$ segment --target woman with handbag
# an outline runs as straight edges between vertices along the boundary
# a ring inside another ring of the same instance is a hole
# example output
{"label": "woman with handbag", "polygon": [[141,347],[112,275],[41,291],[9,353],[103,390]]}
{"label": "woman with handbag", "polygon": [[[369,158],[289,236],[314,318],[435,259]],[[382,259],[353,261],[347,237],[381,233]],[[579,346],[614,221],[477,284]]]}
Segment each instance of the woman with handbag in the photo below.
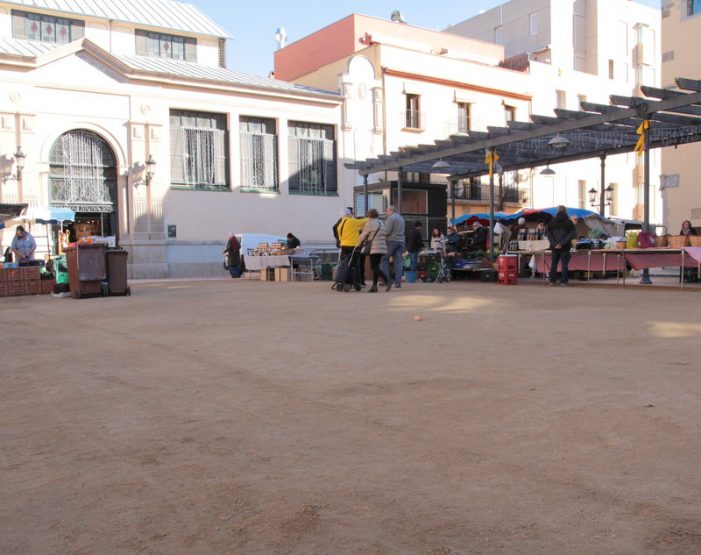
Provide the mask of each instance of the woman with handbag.
{"label": "woman with handbag", "polygon": [[373,283],[368,292],[373,293],[378,291],[377,287],[378,279],[382,278],[386,284],[386,291],[390,290],[392,286],[391,280],[385,275],[380,266],[383,256],[387,254],[387,248],[385,231],[383,222],[379,219],[379,215],[377,210],[373,208],[367,212],[368,219],[362,231],[359,244],[363,246],[361,252],[369,254],[373,276]]}

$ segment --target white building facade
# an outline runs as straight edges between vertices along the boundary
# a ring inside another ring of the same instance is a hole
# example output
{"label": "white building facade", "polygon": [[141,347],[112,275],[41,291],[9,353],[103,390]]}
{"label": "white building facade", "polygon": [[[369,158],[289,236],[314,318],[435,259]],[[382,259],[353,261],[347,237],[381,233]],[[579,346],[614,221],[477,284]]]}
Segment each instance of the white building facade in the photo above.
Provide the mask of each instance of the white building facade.
{"label": "white building facade", "polygon": [[[579,110],[581,101],[608,105],[610,95],[630,96],[640,94],[640,85],[660,86],[660,11],[627,0],[512,0],[449,28],[445,32],[496,42],[504,46],[507,59],[505,65],[527,69],[533,92],[532,110],[534,114],[553,115],[553,109]],[[601,160],[594,159],[581,162],[561,164],[553,167],[555,175],[541,176],[539,168],[529,174],[529,205],[535,208],[559,204],[598,210],[601,185]],[[643,215],[643,180],[642,159],[632,154],[609,156],[605,161],[604,189],[608,187],[606,215],[630,219],[641,219]],[[651,222],[663,223],[663,208],[659,192],[660,152],[651,152]],[[594,206],[590,204],[588,190],[597,191]]]}
{"label": "white building facade", "polygon": [[[192,6],[168,0],[102,1],[99,14],[90,4],[74,1],[36,3],[28,1],[0,2],[0,203],[23,203],[32,206],[66,206],[76,211],[76,225],[98,234],[113,235],[129,253],[130,277],[222,275],[221,252],[228,232],[295,233],[304,243],[329,242],[330,228],[342,207],[351,203],[353,176],[343,169],[339,154],[342,99],[337,93],[231,72],[225,68],[224,47],[227,33]],[[25,169],[18,175],[14,156],[19,146],[26,157]],[[2,244],[8,244],[11,238],[6,232]]]}

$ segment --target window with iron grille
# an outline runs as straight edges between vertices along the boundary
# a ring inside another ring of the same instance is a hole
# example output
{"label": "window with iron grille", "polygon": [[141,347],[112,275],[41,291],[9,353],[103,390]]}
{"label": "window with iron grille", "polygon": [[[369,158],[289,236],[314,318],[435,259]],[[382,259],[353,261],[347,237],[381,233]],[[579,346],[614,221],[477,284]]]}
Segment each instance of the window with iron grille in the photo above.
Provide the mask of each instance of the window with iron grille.
{"label": "window with iron grille", "polygon": [[241,117],[239,121],[239,128],[241,163],[241,188],[245,190],[278,192],[278,156],[277,152],[278,142],[275,120],[247,117]]}
{"label": "window with iron grille", "polygon": [[197,41],[193,38],[146,31],[137,29],[135,32],[136,42],[136,55],[143,56],[172,59],[193,62],[197,61],[196,51]]}
{"label": "window with iron grille", "polygon": [[289,189],[291,193],[324,195],[337,193],[336,150],[336,145],[333,126],[329,125],[290,121],[288,125],[289,171]]}
{"label": "window with iron grille", "polygon": [[224,190],[228,188],[228,136],[226,115],[178,110],[170,110],[171,166],[171,185],[206,190]]}
{"label": "window with iron grille", "polygon": [[51,16],[15,10],[12,10],[12,34],[13,38],[63,44],[76,40],[84,36],[84,22],[79,20],[55,17]]}
{"label": "window with iron grille", "polygon": [[79,129],[62,134],[51,147],[49,161],[49,203],[53,206],[64,206],[80,212],[109,213],[114,211],[116,196],[115,192],[117,172],[115,157],[110,147],[105,140],[91,131]]}
{"label": "window with iron grille", "polygon": [[410,94],[406,93],[406,110],[405,127],[411,129],[420,129],[420,96],[415,94]]}

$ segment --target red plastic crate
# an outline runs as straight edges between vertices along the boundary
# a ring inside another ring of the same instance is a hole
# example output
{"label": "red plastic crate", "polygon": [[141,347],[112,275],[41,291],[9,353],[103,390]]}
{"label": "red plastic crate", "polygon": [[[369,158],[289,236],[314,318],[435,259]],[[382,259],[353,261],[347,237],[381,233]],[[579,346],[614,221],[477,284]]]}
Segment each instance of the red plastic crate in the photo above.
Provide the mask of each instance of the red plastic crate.
{"label": "red plastic crate", "polygon": [[8,295],[8,291],[7,284],[6,282],[0,282],[0,297],[6,296]]}
{"label": "red plastic crate", "polygon": [[517,271],[518,267],[518,257],[515,255],[500,255],[498,258],[498,267],[499,271],[506,271],[508,270]]}
{"label": "red plastic crate", "polygon": [[40,269],[37,267],[25,267],[23,268],[19,268],[20,275],[20,279],[25,280],[40,280]]}
{"label": "red plastic crate", "polygon": [[21,274],[21,269],[17,268],[13,268],[15,269],[10,269],[4,270],[4,271],[6,275],[6,281],[9,282],[18,281],[22,278],[20,278]]}

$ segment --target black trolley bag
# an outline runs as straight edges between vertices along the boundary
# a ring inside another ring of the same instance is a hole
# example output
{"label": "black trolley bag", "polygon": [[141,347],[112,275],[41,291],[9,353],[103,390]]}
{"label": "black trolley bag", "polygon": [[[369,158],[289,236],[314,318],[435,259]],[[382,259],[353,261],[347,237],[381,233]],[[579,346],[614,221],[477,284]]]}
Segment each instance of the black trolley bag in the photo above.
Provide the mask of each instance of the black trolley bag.
{"label": "black trolley bag", "polygon": [[344,286],[349,286],[352,281],[351,279],[351,273],[354,269],[351,265],[353,258],[356,254],[355,248],[351,253],[341,257],[335,269],[334,276],[334,282],[331,289],[341,292],[344,290]]}

